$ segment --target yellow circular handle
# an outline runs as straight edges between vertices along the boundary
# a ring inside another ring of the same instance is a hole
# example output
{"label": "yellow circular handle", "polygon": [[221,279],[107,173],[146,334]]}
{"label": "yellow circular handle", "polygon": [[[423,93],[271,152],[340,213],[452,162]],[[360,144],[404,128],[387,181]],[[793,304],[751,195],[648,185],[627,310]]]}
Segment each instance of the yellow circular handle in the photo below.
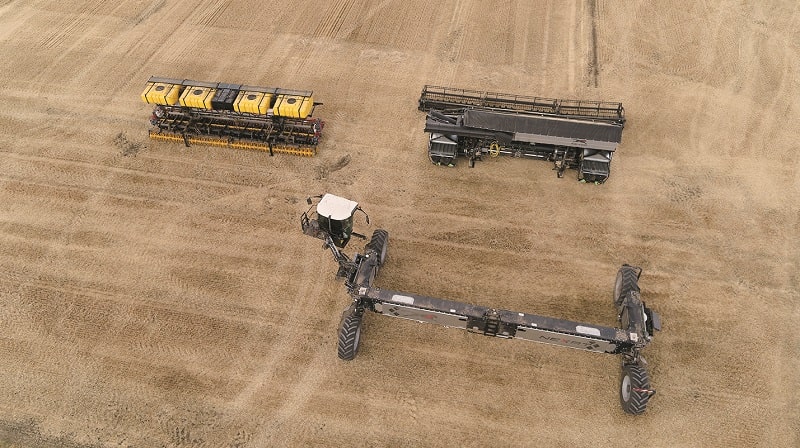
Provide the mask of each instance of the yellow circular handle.
{"label": "yellow circular handle", "polygon": [[492,157],[496,157],[499,155],[500,151],[500,145],[495,141],[496,142],[492,142],[489,148],[489,155]]}

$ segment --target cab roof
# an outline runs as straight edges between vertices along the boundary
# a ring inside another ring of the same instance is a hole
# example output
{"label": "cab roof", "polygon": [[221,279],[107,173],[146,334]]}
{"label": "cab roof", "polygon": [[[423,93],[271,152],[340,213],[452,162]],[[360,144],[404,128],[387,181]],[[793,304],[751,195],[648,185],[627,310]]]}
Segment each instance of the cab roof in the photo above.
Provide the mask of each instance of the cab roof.
{"label": "cab roof", "polygon": [[351,217],[355,212],[358,207],[358,203],[329,193],[326,193],[317,205],[317,214],[336,221],[342,221]]}

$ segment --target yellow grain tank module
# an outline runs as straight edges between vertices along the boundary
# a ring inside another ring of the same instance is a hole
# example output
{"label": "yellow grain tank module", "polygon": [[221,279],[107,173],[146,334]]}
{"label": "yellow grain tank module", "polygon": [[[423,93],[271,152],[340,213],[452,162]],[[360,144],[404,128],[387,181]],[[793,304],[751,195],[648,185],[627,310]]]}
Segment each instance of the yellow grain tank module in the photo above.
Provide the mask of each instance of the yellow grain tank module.
{"label": "yellow grain tank module", "polygon": [[217,91],[216,87],[217,83],[202,83],[193,81],[191,85],[186,86],[180,98],[180,105],[186,107],[212,110],[212,100]]}
{"label": "yellow grain tank module", "polygon": [[238,112],[266,115],[272,105],[273,94],[265,91],[251,90],[255,88],[242,87],[244,89],[240,91],[234,103],[234,110]]}
{"label": "yellow grain tank module", "polygon": [[293,118],[298,118],[305,119],[310,115],[314,107],[313,98],[309,95],[301,95],[281,94],[277,96],[273,110],[274,114],[282,117]]}
{"label": "yellow grain tank module", "polygon": [[146,103],[151,104],[165,105],[170,106],[178,104],[181,91],[183,87],[180,80],[171,80],[163,78],[151,78],[141,95],[142,100]]}

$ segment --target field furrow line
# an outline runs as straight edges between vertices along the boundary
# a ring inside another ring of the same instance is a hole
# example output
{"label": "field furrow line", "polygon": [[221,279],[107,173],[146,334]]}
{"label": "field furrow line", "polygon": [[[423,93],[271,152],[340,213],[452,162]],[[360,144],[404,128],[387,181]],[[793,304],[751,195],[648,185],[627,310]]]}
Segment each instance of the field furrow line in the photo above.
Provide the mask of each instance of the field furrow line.
{"label": "field furrow line", "polygon": [[[331,333],[314,345],[313,351],[310,361],[300,367],[296,380],[289,388],[287,398],[281,402],[278,408],[268,424],[254,438],[256,445],[271,446],[278,442],[284,427],[304,412],[303,408],[313,396],[319,393],[319,389],[328,375],[330,360],[335,357],[336,347],[336,334],[341,316],[340,310],[336,303],[342,304],[341,308],[347,307],[347,295],[342,293],[342,289],[338,282],[334,283],[319,281],[317,285],[305,286],[304,294],[316,297],[320,301],[314,308],[319,316],[328,316],[316,319],[324,324],[324,328]],[[320,265],[314,271],[323,271],[326,266]]]}
{"label": "field furrow line", "polygon": [[587,0],[587,4],[589,15],[590,29],[589,34],[588,57],[588,75],[589,79],[588,83],[588,87],[598,87],[599,67],[598,44],[598,39],[599,15],[600,13],[597,0]]}
{"label": "field furrow line", "polygon": [[539,62],[540,66],[538,72],[540,74],[539,91],[545,91],[548,81],[548,76],[543,76],[547,71],[550,49],[551,26],[552,8],[553,0],[548,0],[543,14],[543,27],[536,33],[540,37],[541,45],[541,57]]}
{"label": "field furrow line", "polygon": [[[269,348],[268,354],[260,361],[263,366],[242,390],[238,394],[231,404],[233,408],[239,409],[248,405],[256,394],[264,388],[279,367],[292,358],[292,354],[302,351],[302,347],[306,342],[303,336],[297,329],[308,325],[309,321],[320,319],[308,316],[329,312],[318,301],[321,293],[327,294],[336,285],[324,280],[327,266],[323,264],[313,263],[302,263],[303,267],[299,270],[304,273],[304,278],[314,278],[318,281],[301,283],[292,297],[278,299],[284,301],[289,299],[288,311],[275,334],[276,345]],[[295,264],[303,255],[304,249],[294,247],[287,252],[272,271],[274,276],[280,278],[299,274]]]}
{"label": "field furrow line", "polygon": [[[62,170],[68,169],[73,173],[79,173],[84,184],[88,184],[88,179],[104,174],[113,174],[136,175],[146,178],[188,184],[222,188],[254,187],[256,183],[250,183],[227,180],[207,179],[199,178],[194,175],[180,175],[154,172],[143,168],[128,168],[112,166],[100,163],[65,159],[48,158],[9,152],[4,154],[7,158],[31,162],[32,165],[44,165],[48,168],[54,165],[59,165]],[[19,179],[7,174],[7,178]],[[66,179],[75,180],[75,177],[69,176]],[[74,182],[73,185],[81,185],[81,182]]]}
{"label": "field furrow line", "polygon": [[267,326],[271,327],[279,325],[266,319],[246,317],[250,313],[245,313],[240,309],[227,310],[223,305],[205,311],[190,300],[169,302],[161,300],[155,300],[122,292],[118,290],[108,290],[82,285],[68,284],[55,278],[40,275],[31,277],[30,272],[9,268],[0,273],[0,282],[5,283],[12,287],[19,286],[18,292],[15,296],[18,304],[28,308],[33,300],[30,294],[22,294],[23,291],[34,290],[48,291],[61,298],[72,297],[85,300],[89,299],[96,304],[104,304],[115,308],[133,310],[144,315],[155,315],[165,317],[172,316],[172,320],[180,321],[182,316],[190,316],[192,320],[202,319],[217,320],[230,324],[245,324],[253,326]]}
{"label": "field furrow line", "polygon": [[203,9],[196,13],[197,18],[194,22],[198,25],[205,26],[213,26],[214,22],[221,16],[229,5],[228,0],[218,0],[203,7]]}
{"label": "field furrow line", "polygon": [[336,37],[344,22],[345,18],[354,4],[355,0],[345,0],[345,1],[335,3],[333,7],[329,8],[329,11],[325,14],[325,18],[315,30],[313,34],[315,38],[331,39]]}

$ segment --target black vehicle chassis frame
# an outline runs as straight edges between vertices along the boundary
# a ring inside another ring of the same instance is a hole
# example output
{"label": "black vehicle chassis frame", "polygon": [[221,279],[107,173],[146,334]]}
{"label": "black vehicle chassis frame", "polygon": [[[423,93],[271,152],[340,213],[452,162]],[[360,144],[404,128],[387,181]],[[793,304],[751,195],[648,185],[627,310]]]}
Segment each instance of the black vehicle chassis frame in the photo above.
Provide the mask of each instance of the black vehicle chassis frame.
{"label": "black vehicle chassis frame", "polygon": [[388,290],[372,287],[361,287],[356,292],[354,299],[358,304],[379,314],[441,325],[447,327],[464,329],[470,332],[503,338],[515,338],[602,353],[625,353],[635,345],[636,334],[628,335],[621,329],[591,325],[530,314],[495,309],[407,293]]}
{"label": "black vehicle chassis frame", "polygon": [[[642,269],[625,264],[619,269],[615,283],[613,304],[616,308],[620,328],[583,323],[520,312],[498,309],[406,292],[383,289],[373,285],[379,271],[386,261],[389,233],[379,228],[366,245],[363,254],[357,254],[351,259],[340,250],[347,242],[337,246],[329,233],[319,225],[318,220],[311,217],[308,211],[301,215],[301,228],[305,234],[325,241],[324,247],[330,250],[339,266],[336,276],[343,279],[352,301],[342,314],[338,340],[338,354],[341,359],[354,360],[359,347],[362,316],[368,311],[387,316],[436,324],[494,337],[525,340],[593,352],[622,355],[622,376],[620,386],[620,400],[623,410],[631,415],[644,413],[648,401],[655,393],[650,384],[646,369],[647,363],[640,351],[652,340],[654,332],[661,330],[661,320],[659,314],[647,307],[641,299],[638,282]],[[366,239],[363,235],[352,234]]]}
{"label": "black vehicle chassis frame", "polygon": [[601,353],[625,355],[627,362],[638,363],[642,358],[639,352],[649,342],[648,337],[653,331],[641,338],[643,331],[649,326],[651,330],[661,328],[658,316],[649,323],[646,315],[652,312],[642,304],[639,291],[630,291],[624,299],[628,324],[628,329],[601,326],[507,310],[497,309],[406,292],[382,289],[372,285],[379,268],[377,256],[368,249],[366,255],[356,254],[351,265],[351,270],[344,282],[353,301],[346,313],[369,311],[388,316],[436,324],[447,327],[463,329],[475,333],[509,339],[514,338]]}

